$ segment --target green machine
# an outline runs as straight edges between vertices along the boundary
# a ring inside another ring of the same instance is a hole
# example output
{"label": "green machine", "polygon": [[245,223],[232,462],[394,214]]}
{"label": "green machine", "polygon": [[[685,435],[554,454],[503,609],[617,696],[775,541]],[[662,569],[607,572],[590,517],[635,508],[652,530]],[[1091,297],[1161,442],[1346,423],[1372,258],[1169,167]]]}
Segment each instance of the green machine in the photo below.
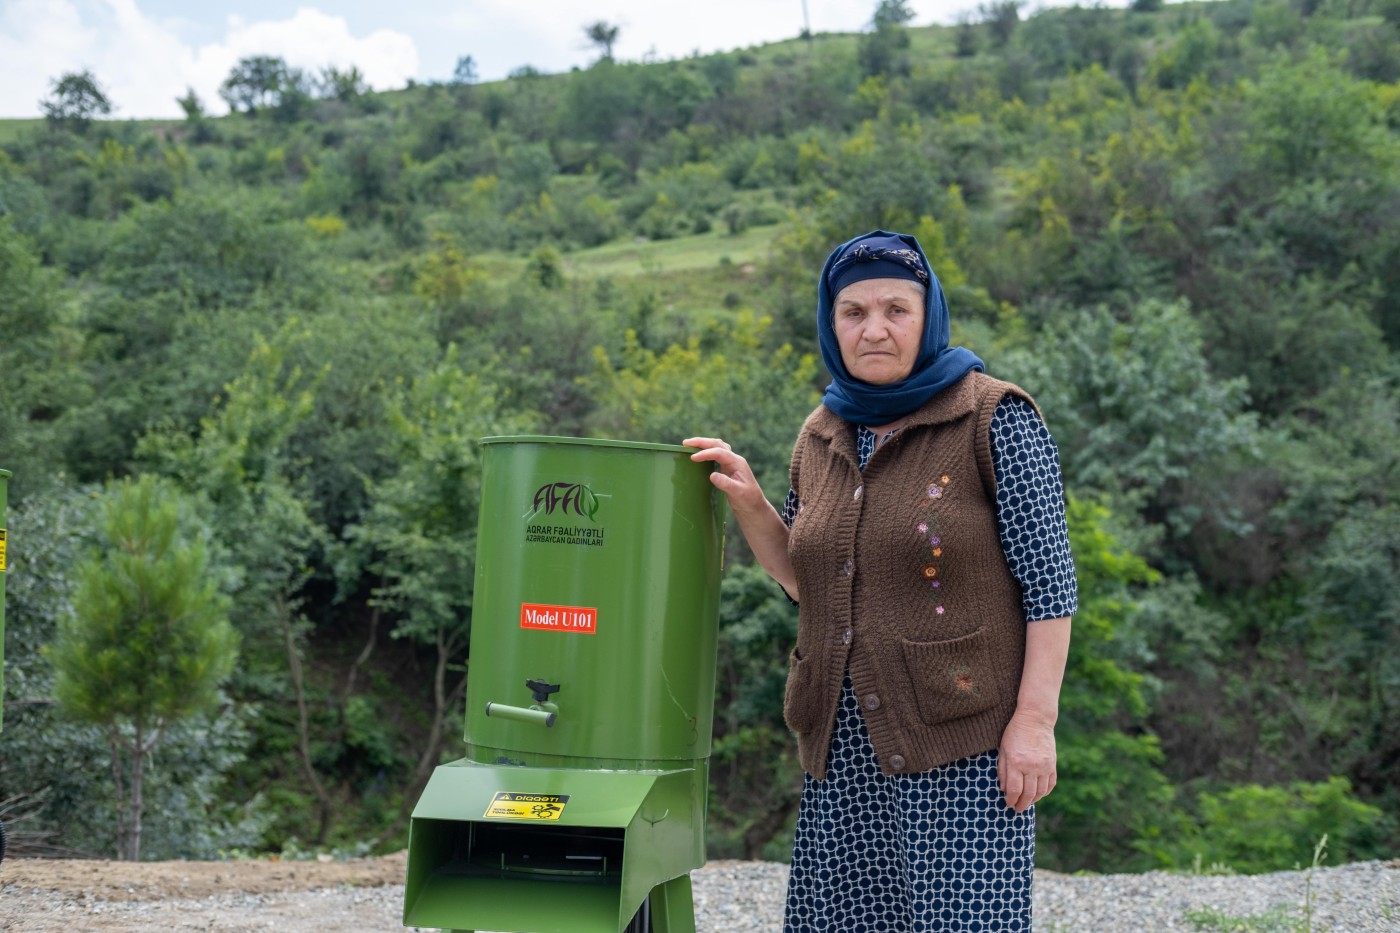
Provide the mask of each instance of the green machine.
{"label": "green machine", "polygon": [[[3,715],[4,681],[3,673],[5,618],[4,612],[5,594],[5,583],[7,572],[7,540],[6,521],[8,480],[12,475],[8,470],[0,469],[0,731],[3,731]],[[7,838],[4,826],[0,822],[0,860],[3,860],[7,846]]]}
{"label": "green machine", "polygon": [[12,475],[8,470],[0,469],[0,731],[3,731],[3,687],[4,683],[3,674],[5,618],[4,612],[5,594],[5,584],[7,569],[7,534],[6,530],[7,490],[8,480]]}
{"label": "green machine", "polygon": [[678,446],[535,436],[485,438],[465,728],[466,758],[436,769],[411,815],[404,923],[419,927],[525,933],[695,933],[689,872],[703,864],[723,529],[709,465],[691,462],[692,449]]}

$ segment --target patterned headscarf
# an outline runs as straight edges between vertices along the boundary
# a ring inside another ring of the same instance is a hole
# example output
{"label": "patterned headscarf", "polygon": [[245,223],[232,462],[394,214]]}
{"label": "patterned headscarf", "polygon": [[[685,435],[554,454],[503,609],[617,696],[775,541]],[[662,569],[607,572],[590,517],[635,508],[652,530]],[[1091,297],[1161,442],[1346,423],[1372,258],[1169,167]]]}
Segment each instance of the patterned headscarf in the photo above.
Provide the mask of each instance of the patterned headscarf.
{"label": "patterned headscarf", "polygon": [[[817,328],[822,358],[834,381],[826,388],[822,403],[842,419],[868,426],[886,424],[921,407],[932,397],[973,370],[984,370],[983,361],[964,347],[949,347],[950,325],[947,301],[920,245],[913,236],[877,230],[855,238],[836,248],[826,260],[818,286]],[[854,282],[876,277],[906,279],[920,282],[927,288],[923,335],[912,372],[904,380],[886,385],[872,385],[853,378],[844,367],[832,320],[833,301],[840,289]]]}
{"label": "patterned headscarf", "polygon": [[878,278],[904,279],[916,282],[927,289],[931,280],[930,273],[926,270],[922,255],[915,249],[904,247],[900,241],[895,241],[900,243],[899,247],[874,245],[869,242],[862,242],[841,254],[830,267],[827,278],[833,296],[838,295],[847,286],[863,280]]}

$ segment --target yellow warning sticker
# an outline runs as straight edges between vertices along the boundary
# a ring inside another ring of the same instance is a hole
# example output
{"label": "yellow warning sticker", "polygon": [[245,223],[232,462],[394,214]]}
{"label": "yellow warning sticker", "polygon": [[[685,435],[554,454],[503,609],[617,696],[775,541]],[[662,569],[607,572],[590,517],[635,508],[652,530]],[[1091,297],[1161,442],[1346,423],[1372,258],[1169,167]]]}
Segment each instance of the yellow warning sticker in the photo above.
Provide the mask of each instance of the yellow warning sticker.
{"label": "yellow warning sticker", "polygon": [[4,572],[6,569],[6,530],[0,527],[0,572]]}
{"label": "yellow warning sticker", "polygon": [[483,817],[487,819],[514,819],[559,820],[570,795],[531,794],[507,792],[497,792]]}

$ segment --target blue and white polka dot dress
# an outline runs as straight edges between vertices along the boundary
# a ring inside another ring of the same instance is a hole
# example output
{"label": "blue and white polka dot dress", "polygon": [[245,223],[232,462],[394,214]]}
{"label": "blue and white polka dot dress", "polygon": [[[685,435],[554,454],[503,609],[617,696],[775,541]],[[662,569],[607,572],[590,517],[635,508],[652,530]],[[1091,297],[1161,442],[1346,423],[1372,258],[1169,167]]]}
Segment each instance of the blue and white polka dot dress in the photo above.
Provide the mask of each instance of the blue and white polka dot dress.
{"label": "blue and white polka dot dress", "polygon": [[[843,686],[825,781],[804,777],[787,900],[784,933],[996,933],[1031,930],[1031,883],[1034,860],[1034,807],[1019,815],[1007,806],[997,780],[997,753],[995,749],[920,774],[887,776],[881,772],[848,676]],[[1022,585],[1026,616],[1029,622],[1073,615],[1077,605],[1057,451],[1038,413],[1022,399],[1008,396],[997,406],[991,424],[999,530],[1009,566]],[[861,426],[857,435],[861,470],[876,447],[874,434]],[[789,525],[799,504],[791,491],[782,515]]]}

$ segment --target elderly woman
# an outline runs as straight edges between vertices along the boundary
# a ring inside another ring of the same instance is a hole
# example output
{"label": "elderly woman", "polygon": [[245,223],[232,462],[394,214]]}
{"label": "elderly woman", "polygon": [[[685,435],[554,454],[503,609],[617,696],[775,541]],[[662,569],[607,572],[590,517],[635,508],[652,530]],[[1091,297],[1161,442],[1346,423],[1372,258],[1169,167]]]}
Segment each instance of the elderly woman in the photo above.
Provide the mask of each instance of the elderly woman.
{"label": "elderly woman", "polygon": [[913,236],[875,231],[842,244],[829,256],[818,283],[817,326],[823,361],[833,377],[821,404],[806,420],[793,447],[790,490],[781,513],[767,500],[743,457],[716,438],[687,438],[693,460],[715,462],[712,483],[725,494],[758,561],[800,606],[798,641],[791,658],[784,708],[805,772],[784,926],[788,933],[1030,930],[1035,804],[1057,781],[1054,728],[1076,594],[1056,448],[1031,398],[1017,386],[984,375],[982,361],[965,348],[949,347],[948,304],[922,250]]}

